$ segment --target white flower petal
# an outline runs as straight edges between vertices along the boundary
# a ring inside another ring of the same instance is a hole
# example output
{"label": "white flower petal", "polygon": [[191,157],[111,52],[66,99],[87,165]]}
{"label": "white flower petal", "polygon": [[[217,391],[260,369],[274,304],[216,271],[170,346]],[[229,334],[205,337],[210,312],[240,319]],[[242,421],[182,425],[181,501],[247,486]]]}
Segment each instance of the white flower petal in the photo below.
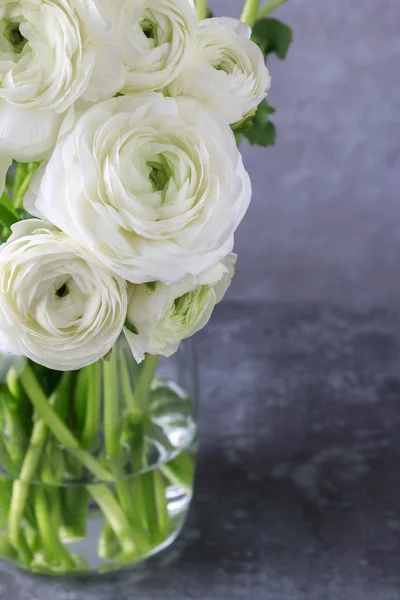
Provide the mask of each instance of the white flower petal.
{"label": "white flower petal", "polygon": [[54,146],[57,138],[58,130],[62,121],[62,117],[53,111],[49,111],[32,108],[23,108],[0,100],[0,154],[6,155],[17,160],[25,162],[42,159],[47,156],[49,152]]}
{"label": "white flower petal", "polygon": [[204,20],[200,24],[200,28],[206,27],[210,27],[214,25],[221,25],[229,28],[242,38],[246,39],[250,39],[252,30],[248,25],[244,23],[240,20],[235,18],[225,17],[214,17]]}

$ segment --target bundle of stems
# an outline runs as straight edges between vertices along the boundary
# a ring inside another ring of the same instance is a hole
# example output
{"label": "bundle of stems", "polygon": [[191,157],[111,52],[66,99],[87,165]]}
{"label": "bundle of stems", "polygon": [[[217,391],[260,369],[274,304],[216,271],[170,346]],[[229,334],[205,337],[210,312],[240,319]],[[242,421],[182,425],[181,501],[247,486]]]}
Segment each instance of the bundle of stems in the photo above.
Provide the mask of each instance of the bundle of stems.
{"label": "bundle of stems", "polygon": [[194,476],[194,460],[189,450],[156,467],[149,462],[147,432],[157,436],[148,411],[149,392],[154,381],[158,357],[148,356],[140,370],[133,374],[128,367],[133,358],[118,346],[107,361],[101,361],[77,372],[56,373],[27,361],[19,374],[17,367],[11,366],[0,389],[0,427],[5,436],[0,436],[0,516],[0,555],[32,570],[47,572],[83,572],[88,569],[84,559],[68,550],[68,542],[85,538],[90,508],[101,510],[104,525],[97,543],[98,558],[118,565],[137,561],[149,554],[168,538],[170,528],[167,501],[167,488],[173,484],[179,484],[190,495]]}
{"label": "bundle of stems", "polygon": [[[267,0],[263,5],[261,0],[247,0],[244,4],[240,19],[251,27],[255,24],[255,22],[273,11],[285,2],[287,0]],[[208,0],[196,0],[196,6],[199,18],[203,19],[207,18],[209,11],[209,4]]]}

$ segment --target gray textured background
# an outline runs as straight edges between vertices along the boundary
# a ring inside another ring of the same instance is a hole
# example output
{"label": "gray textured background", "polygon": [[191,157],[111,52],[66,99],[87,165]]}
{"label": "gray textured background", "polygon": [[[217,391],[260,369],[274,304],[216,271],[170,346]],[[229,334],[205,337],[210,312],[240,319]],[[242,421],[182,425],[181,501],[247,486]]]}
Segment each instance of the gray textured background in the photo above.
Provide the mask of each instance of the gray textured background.
{"label": "gray textured background", "polygon": [[[273,78],[269,101],[277,108],[278,142],[274,149],[244,148],[245,162],[253,180],[254,194],[252,207],[237,236],[237,248],[240,259],[237,277],[230,293],[231,298],[282,301],[326,301],[345,304],[389,306],[400,302],[400,286],[398,282],[398,256],[400,252],[400,77],[400,0],[290,0],[274,14],[293,27],[295,40],[286,62],[272,60],[269,64]],[[210,0],[216,13],[236,16],[240,13],[241,0]]]}

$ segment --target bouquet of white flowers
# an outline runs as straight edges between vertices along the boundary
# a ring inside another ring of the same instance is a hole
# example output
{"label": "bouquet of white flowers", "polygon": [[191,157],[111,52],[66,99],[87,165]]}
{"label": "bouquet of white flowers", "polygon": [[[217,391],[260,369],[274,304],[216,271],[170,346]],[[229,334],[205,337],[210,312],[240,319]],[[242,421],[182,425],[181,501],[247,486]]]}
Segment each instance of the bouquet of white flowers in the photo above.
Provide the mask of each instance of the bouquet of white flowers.
{"label": "bouquet of white flowers", "polygon": [[[187,0],[0,0],[0,220],[4,244],[0,247],[0,346],[2,350],[0,407],[0,503],[0,554],[30,569],[46,572],[87,571],[88,564],[65,547],[64,541],[84,537],[86,511],[93,500],[104,515],[97,554],[110,568],[148,556],[168,540],[168,485],[179,483],[189,494],[194,476],[189,454],[167,464],[149,479],[145,427],[157,427],[144,408],[149,395],[160,383],[153,379],[158,357],[175,354],[181,341],[203,328],[230,285],[235,269],[234,235],[249,206],[252,188],[238,146],[244,134],[252,144],[271,145],[276,134],[268,116],[274,111],[265,101],[271,78],[264,59],[271,51],[284,59],[290,42],[290,30],[277,20],[263,17],[283,0],[259,8],[260,1],[247,0],[241,20],[210,17],[206,2]],[[120,378],[129,401],[118,428],[113,413]],[[145,474],[133,484],[124,480],[126,458],[120,458],[123,446],[131,448],[130,472]],[[104,398],[105,447],[98,451],[101,412],[100,398]],[[71,484],[79,480],[81,489],[73,496]],[[52,483],[51,492],[37,484]],[[133,392],[133,370],[138,384]]]}

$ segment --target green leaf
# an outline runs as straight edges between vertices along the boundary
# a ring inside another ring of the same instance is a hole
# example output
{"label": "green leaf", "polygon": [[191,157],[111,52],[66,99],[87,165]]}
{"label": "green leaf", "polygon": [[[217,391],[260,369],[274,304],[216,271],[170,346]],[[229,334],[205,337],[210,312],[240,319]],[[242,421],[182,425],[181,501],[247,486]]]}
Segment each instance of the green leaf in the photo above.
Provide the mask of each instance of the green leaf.
{"label": "green leaf", "polygon": [[124,326],[129,331],[134,334],[137,335],[139,334],[139,331],[136,326],[128,321],[128,319],[126,319]]}
{"label": "green leaf", "polygon": [[19,208],[15,209],[15,210],[18,215],[19,220],[31,219],[32,217],[32,215],[22,207],[23,208]]}
{"label": "green leaf", "polygon": [[157,286],[157,282],[155,281],[151,282],[147,282],[146,285],[148,293],[151,294],[155,292]]}
{"label": "green leaf", "polygon": [[0,223],[9,230],[13,224],[19,221],[19,217],[17,213],[12,209],[7,206],[5,202],[1,201],[0,204]]}
{"label": "green leaf", "polygon": [[112,348],[103,356],[103,360],[106,362],[110,362],[112,357],[113,350]]}
{"label": "green leaf", "polygon": [[252,128],[246,135],[247,138],[252,145],[258,145],[262,147],[267,147],[274,146],[276,142],[276,127],[272,122],[268,122],[264,127]]}
{"label": "green leaf", "polygon": [[240,145],[242,141],[243,137],[243,135],[242,134],[238,134],[234,133],[237,147],[239,148]]}
{"label": "green leaf", "polygon": [[252,39],[261,49],[265,56],[274,53],[279,59],[284,60],[286,57],[290,46],[293,40],[293,33],[290,27],[276,19],[270,18],[266,18],[258,21],[254,26],[252,34]]}
{"label": "green leaf", "polygon": [[253,118],[251,127],[246,132],[245,130],[244,135],[252,145],[258,145],[263,147],[267,147],[275,145],[276,137],[276,132],[275,125],[269,120],[269,116],[275,112],[274,108],[270,106],[265,99],[259,106],[256,113]]}
{"label": "green leaf", "polygon": [[20,220],[21,218],[19,211],[13,207],[12,203],[9,197],[8,192],[7,190],[4,190],[2,197],[1,195],[0,203],[3,205],[15,216],[16,220]]}
{"label": "green leaf", "polygon": [[14,183],[16,174],[15,164],[13,164],[8,170],[6,177],[6,188],[10,189],[13,188]]}
{"label": "green leaf", "polygon": [[243,133],[248,130],[251,126],[252,124],[255,111],[251,115],[232,125],[231,126],[233,132],[234,132],[235,136]]}

